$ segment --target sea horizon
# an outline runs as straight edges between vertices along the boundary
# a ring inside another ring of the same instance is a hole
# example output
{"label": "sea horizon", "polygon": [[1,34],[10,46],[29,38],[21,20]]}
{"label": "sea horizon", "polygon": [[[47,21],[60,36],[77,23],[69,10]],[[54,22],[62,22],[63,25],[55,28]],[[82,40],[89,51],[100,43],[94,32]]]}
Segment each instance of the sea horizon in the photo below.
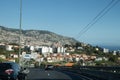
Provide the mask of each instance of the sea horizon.
{"label": "sea horizon", "polygon": [[120,46],[110,46],[104,45],[106,46],[100,46],[103,48],[109,49],[111,51],[116,51],[120,50]]}

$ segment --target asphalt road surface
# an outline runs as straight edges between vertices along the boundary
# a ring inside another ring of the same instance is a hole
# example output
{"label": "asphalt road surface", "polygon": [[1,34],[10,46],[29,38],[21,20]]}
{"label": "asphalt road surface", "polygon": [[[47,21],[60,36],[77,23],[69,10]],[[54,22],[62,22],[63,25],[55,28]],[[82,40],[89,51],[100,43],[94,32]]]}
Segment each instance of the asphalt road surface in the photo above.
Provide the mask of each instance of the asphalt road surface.
{"label": "asphalt road surface", "polygon": [[47,70],[36,68],[32,68],[34,69],[30,69],[30,72],[27,77],[27,80],[87,80],[85,79],[81,76],[78,74],[71,73],[69,72],[65,72],[53,70]]}

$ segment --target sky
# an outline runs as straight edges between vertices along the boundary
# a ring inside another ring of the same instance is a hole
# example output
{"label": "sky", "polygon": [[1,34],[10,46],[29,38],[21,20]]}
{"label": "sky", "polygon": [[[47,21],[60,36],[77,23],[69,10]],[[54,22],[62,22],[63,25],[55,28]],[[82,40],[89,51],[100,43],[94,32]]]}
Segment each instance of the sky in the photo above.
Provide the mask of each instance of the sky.
{"label": "sky", "polygon": [[[113,7],[101,18],[92,26],[88,29],[85,33],[81,34],[81,30],[88,24],[105,8],[112,0],[23,0],[22,3],[22,26],[21,26],[23,30],[45,30],[49,31],[65,36],[72,37],[81,42],[83,42],[94,45],[103,46],[115,46],[119,48],[120,50],[120,35],[119,37],[120,31],[120,1]],[[20,13],[20,0],[0,0],[0,25],[6,27],[10,28],[14,28],[19,29]],[[118,0],[114,0],[116,1]]]}

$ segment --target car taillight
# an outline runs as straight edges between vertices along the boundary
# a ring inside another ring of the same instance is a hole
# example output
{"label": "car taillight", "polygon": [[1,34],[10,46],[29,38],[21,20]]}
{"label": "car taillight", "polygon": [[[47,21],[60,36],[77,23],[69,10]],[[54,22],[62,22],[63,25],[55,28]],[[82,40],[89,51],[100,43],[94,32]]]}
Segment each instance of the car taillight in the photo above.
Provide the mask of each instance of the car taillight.
{"label": "car taillight", "polygon": [[13,74],[13,69],[9,69],[5,70],[5,74],[6,73],[10,75],[12,72]]}

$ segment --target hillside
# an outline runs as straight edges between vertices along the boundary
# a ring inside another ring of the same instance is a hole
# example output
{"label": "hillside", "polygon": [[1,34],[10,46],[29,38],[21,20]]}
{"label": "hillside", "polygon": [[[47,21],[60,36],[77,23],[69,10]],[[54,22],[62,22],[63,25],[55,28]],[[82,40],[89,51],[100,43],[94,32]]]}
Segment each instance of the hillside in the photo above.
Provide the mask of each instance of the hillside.
{"label": "hillside", "polygon": [[[73,38],[67,37],[60,35],[57,34],[49,31],[39,30],[22,30],[21,33],[22,31],[21,37],[21,41],[25,44],[37,45],[35,44],[39,45],[37,44],[42,45],[50,45],[56,42],[58,42],[62,44],[73,44],[77,42],[78,41]],[[19,29],[8,28],[6,27],[0,26],[0,42],[15,43],[19,43]]]}

